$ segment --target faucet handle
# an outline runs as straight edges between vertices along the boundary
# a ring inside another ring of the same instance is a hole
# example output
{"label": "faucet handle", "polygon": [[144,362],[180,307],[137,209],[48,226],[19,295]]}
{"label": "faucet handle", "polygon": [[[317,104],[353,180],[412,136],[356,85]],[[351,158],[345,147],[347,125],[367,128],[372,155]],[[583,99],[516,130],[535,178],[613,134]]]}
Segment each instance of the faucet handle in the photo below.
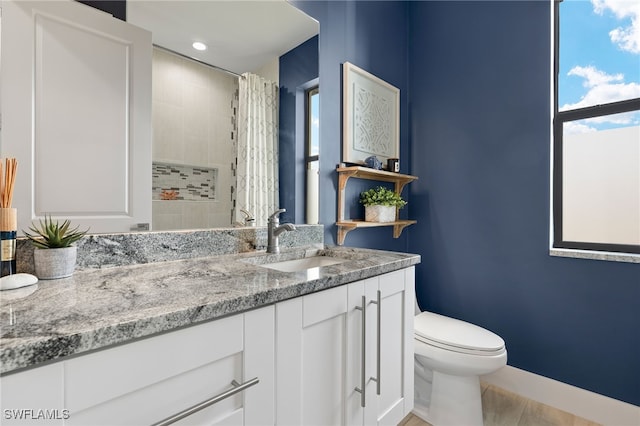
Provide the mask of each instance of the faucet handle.
{"label": "faucet handle", "polygon": [[278,215],[282,213],[286,212],[286,209],[282,208],[277,210],[269,216],[269,220],[272,220],[277,219]]}
{"label": "faucet handle", "polygon": [[255,226],[255,219],[251,213],[244,209],[240,209],[240,212],[244,214],[245,215],[244,222],[244,226]]}

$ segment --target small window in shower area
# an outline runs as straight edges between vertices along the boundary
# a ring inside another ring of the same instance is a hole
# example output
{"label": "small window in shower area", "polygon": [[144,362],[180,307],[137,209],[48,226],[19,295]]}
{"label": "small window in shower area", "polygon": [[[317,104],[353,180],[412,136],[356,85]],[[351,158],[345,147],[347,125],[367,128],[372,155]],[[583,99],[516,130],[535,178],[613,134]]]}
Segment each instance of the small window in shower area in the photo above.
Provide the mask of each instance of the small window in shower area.
{"label": "small window in shower area", "polygon": [[306,167],[307,171],[306,178],[306,224],[317,224],[319,212],[318,208],[319,204],[319,123],[320,119],[319,114],[319,103],[320,95],[318,86],[306,91]]}

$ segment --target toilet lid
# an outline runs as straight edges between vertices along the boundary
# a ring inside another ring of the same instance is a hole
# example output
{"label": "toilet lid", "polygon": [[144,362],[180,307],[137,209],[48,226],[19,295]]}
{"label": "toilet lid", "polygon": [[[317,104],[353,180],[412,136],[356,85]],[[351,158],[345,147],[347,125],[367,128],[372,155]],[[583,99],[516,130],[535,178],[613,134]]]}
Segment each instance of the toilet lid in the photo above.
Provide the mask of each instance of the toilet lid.
{"label": "toilet lid", "polygon": [[436,346],[443,347],[451,347],[452,350],[457,350],[462,352],[481,353],[489,354],[503,350],[505,345],[503,339],[494,333],[483,328],[466,322],[429,312],[423,312],[414,317],[414,331],[417,338],[427,343],[433,342]]}

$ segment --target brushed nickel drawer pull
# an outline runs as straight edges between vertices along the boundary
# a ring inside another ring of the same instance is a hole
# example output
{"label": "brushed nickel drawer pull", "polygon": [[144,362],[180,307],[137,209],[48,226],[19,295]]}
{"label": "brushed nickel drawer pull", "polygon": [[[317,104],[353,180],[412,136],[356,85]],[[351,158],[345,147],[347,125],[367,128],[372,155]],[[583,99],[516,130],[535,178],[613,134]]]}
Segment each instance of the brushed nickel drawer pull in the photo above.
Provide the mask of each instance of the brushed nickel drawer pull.
{"label": "brushed nickel drawer pull", "polygon": [[360,387],[356,387],[354,390],[360,393],[361,397],[361,407],[365,407],[366,401],[365,393],[366,385],[366,377],[365,379],[366,371],[366,310],[367,304],[365,294],[362,297],[362,307],[356,306],[356,310],[361,310],[362,314],[361,339],[361,383]]}
{"label": "brushed nickel drawer pull", "polygon": [[174,423],[209,406],[219,402],[252,386],[256,385],[259,381],[258,376],[241,384],[234,380],[231,382],[232,388],[224,392],[184,410],[165,419],[152,425],[154,426],[166,426]]}
{"label": "brushed nickel drawer pull", "polygon": [[371,377],[371,380],[376,381],[377,395],[381,395],[381,323],[382,325],[381,316],[382,312],[381,305],[381,292],[379,289],[377,292],[377,301],[370,302],[377,305],[377,360],[376,377]]}

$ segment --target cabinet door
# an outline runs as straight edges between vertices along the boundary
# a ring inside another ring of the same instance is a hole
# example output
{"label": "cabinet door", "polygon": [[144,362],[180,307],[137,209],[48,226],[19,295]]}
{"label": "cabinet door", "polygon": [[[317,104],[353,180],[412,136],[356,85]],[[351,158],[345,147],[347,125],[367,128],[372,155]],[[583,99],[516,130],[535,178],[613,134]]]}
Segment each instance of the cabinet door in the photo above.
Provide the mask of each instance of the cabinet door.
{"label": "cabinet door", "polygon": [[276,423],[280,425],[340,425],[345,423],[345,400],[343,392],[347,373],[345,354],[345,347],[348,343],[346,334],[347,306],[347,285],[278,303],[276,307]]}
{"label": "cabinet door", "polygon": [[[348,329],[349,343],[347,347],[348,379],[345,391],[347,402],[347,424],[356,425],[396,425],[413,409],[413,312],[414,306],[413,267],[350,284],[348,296],[349,302]],[[353,390],[364,386],[365,391],[364,401],[361,393]],[[364,317],[361,308],[363,302],[366,308]],[[365,320],[365,329],[361,328]]]}
{"label": "cabinet door", "polygon": [[[376,353],[379,353],[379,382],[380,392],[376,399],[376,407],[377,425],[397,425],[413,407],[413,329],[414,291],[413,268],[387,273],[379,277],[378,289],[380,292],[379,329],[379,351],[376,347]],[[377,355],[373,357],[378,364]]]}
{"label": "cabinet door", "polygon": [[151,34],[96,9],[74,1],[19,1],[3,0],[2,5],[2,75],[1,88],[2,134],[0,157],[16,157],[19,162],[13,205],[18,209],[18,229],[27,229],[32,220],[46,215],[74,217],[74,222],[84,228],[89,226],[92,233],[129,231],[136,223],[151,223]]}
{"label": "cabinet door", "polygon": [[[375,408],[377,399],[376,392],[376,379],[377,315],[377,308],[375,303],[378,286],[378,276],[365,280],[356,282],[348,285],[348,311],[346,356],[348,369],[345,393],[347,408],[347,416],[346,425],[374,425],[377,421]],[[364,396],[361,390],[364,389]]]}
{"label": "cabinet door", "polygon": [[244,424],[253,426],[262,425],[273,425],[275,421],[275,337],[274,306],[269,306],[245,313],[244,336],[244,381],[250,380],[257,377],[260,383],[249,388],[243,392],[244,402]]}

